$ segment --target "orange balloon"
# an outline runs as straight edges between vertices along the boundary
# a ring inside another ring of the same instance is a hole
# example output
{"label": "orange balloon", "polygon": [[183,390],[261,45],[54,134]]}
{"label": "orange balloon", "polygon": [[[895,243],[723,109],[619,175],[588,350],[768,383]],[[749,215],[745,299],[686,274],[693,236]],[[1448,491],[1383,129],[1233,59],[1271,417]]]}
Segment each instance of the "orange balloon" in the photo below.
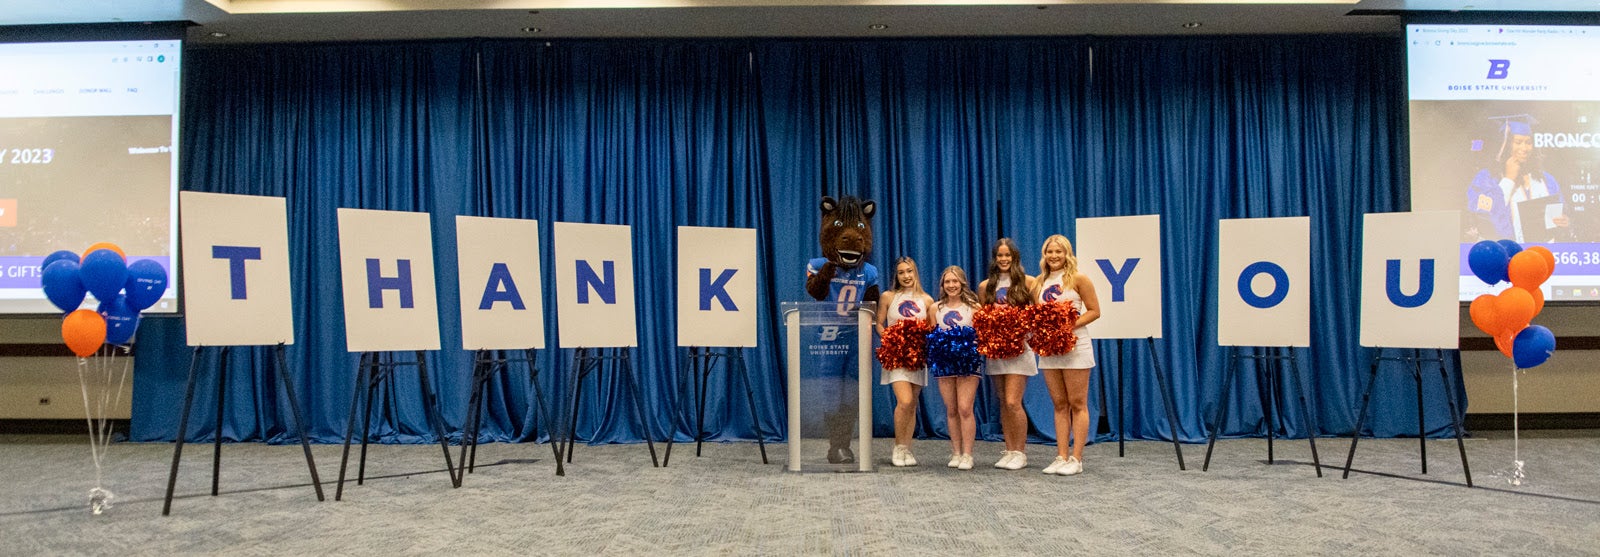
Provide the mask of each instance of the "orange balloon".
{"label": "orange balloon", "polygon": [[1529,324],[1535,312],[1535,305],[1532,295],[1526,290],[1514,287],[1506,289],[1496,296],[1494,307],[1494,314],[1497,320],[1497,334],[1516,333]]}
{"label": "orange balloon", "polygon": [[1539,288],[1527,289],[1534,301],[1534,317],[1541,313],[1545,303],[1545,298],[1541,288]]}
{"label": "orange balloon", "polygon": [[1512,257],[1509,263],[1507,273],[1513,285],[1530,291],[1538,288],[1550,274],[1549,266],[1540,254],[1525,250]]}
{"label": "orange balloon", "polygon": [[1514,357],[1513,352],[1515,333],[1500,335],[1494,337],[1495,343],[1501,353],[1508,357]]}
{"label": "orange balloon", "polygon": [[1555,269],[1556,265],[1556,259],[1552,252],[1545,246],[1534,246],[1523,250],[1535,253],[1545,260],[1548,270],[1543,278],[1547,280],[1551,275]]}
{"label": "orange balloon", "polygon": [[1469,306],[1469,314],[1474,325],[1483,332],[1492,336],[1497,332],[1497,321],[1495,313],[1495,295],[1489,294],[1483,294],[1474,299]]}
{"label": "orange balloon", "polygon": [[70,313],[64,318],[62,328],[62,336],[67,346],[80,357],[85,358],[96,353],[105,340],[107,327],[103,316],[90,309],[80,309]]}
{"label": "orange balloon", "polygon": [[113,243],[107,242],[100,242],[92,245],[81,254],[80,259],[80,263],[82,258],[95,251],[101,249],[108,249],[118,254],[126,263],[126,255],[120,247]]}

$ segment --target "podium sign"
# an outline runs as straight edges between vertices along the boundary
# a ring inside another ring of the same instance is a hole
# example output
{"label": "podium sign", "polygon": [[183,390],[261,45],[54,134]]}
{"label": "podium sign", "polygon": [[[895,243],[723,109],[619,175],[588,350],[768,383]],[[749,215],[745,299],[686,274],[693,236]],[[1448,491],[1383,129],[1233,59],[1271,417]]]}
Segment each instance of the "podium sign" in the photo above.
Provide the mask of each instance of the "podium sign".
{"label": "podium sign", "polygon": [[[781,305],[787,335],[788,470],[797,472],[809,469],[840,471],[872,471],[871,443],[872,437],[872,324],[875,320],[876,303],[853,304],[829,302],[786,302]],[[802,440],[815,439],[803,449]]]}

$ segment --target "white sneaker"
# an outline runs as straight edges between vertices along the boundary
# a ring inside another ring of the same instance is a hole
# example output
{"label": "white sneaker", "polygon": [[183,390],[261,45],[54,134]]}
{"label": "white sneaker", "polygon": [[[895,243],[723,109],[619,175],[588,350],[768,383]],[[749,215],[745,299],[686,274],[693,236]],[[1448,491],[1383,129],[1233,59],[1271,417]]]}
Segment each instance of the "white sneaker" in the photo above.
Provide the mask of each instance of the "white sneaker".
{"label": "white sneaker", "polygon": [[952,468],[957,468],[961,463],[963,459],[963,455],[953,453],[950,460],[947,464],[947,467]]}
{"label": "white sneaker", "polygon": [[974,460],[971,454],[965,454],[960,456],[960,461],[957,467],[960,470],[971,470],[974,465]]}
{"label": "white sneaker", "polygon": [[895,445],[892,451],[891,460],[892,465],[896,467],[902,467],[906,466],[904,458],[906,451],[905,447],[901,445]]}
{"label": "white sneaker", "polygon": [[1006,470],[1019,470],[1025,468],[1027,465],[1027,458],[1025,452],[1021,451],[1013,451],[1014,454],[1012,459],[1007,463]]}
{"label": "white sneaker", "polygon": [[1009,463],[1014,457],[1014,452],[1007,450],[1002,452],[1002,455],[998,461],[994,464],[994,468],[1001,469],[1008,469]]}
{"label": "white sneaker", "polygon": [[1063,476],[1077,475],[1083,472],[1083,465],[1076,457],[1069,457],[1065,462],[1062,467],[1058,469],[1056,473]]}
{"label": "white sneaker", "polygon": [[1043,473],[1049,475],[1056,474],[1063,465],[1067,464],[1067,460],[1058,456],[1052,463],[1043,470]]}
{"label": "white sneaker", "polygon": [[918,463],[908,445],[903,451],[902,455],[903,461],[903,466],[914,467],[918,465]]}

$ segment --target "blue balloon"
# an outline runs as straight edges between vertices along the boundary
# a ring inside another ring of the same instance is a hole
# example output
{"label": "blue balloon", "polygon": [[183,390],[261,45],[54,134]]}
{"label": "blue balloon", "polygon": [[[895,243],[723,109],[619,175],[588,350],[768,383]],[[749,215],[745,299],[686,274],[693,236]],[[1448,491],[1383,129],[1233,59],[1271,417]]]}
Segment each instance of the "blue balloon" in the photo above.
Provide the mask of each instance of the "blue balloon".
{"label": "blue balloon", "polygon": [[1548,328],[1538,325],[1529,325],[1517,334],[1513,342],[1513,359],[1517,368],[1524,369],[1536,367],[1546,362],[1555,350],[1555,336]]}
{"label": "blue balloon", "polygon": [[53,304],[64,312],[70,312],[76,310],[82,303],[86,294],[86,289],[81,280],[78,263],[74,260],[59,259],[44,267],[41,277],[41,285],[46,296]]}
{"label": "blue balloon", "polygon": [[1521,245],[1514,241],[1509,239],[1501,239],[1496,242],[1505,250],[1508,261],[1523,249]]}
{"label": "blue balloon", "polygon": [[1482,240],[1473,245],[1468,254],[1468,264],[1474,275],[1487,284],[1492,285],[1508,280],[1507,270],[1510,257],[1503,246],[1496,242],[1487,240]]}
{"label": "blue balloon", "polygon": [[81,274],[84,285],[98,300],[105,301],[117,298],[124,287],[127,279],[127,267],[122,257],[115,252],[107,249],[99,249],[84,256],[81,266]]}
{"label": "blue balloon", "polygon": [[52,263],[59,260],[67,260],[77,264],[81,262],[79,254],[69,250],[58,250],[45,257],[41,264],[41,268],[47,267]]}
{"label": "blue balloon", "polygon": [[125,285],[127,304],[137,311],[143,311],[158,302],[166,290],[168,282],[168,276],[166,270],[158,263],[152,260],[144,259],[135,262],[127,266],[127,277]]}
{"label": "blue balloon", "polygon": [[139,322],[139,314],[137,310],[128,305],[124,296],[118,296],[108,301],[103,301],[99,306],[98,311],[104,318],[106,322],[106,343],[116,345],[128,344],[133,337]]}

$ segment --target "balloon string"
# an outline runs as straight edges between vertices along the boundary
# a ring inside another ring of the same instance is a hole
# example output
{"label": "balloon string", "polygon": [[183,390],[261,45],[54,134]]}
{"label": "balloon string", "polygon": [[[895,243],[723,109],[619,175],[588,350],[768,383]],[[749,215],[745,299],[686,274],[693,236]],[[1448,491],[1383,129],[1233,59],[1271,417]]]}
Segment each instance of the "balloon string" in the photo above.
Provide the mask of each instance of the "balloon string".
{"label": "balloon string", "polygon": [[[131,357],[123,360],[114,400],[111,408],[119,408],[124,388],[131,369]],[[108,428],[106,440],[106,448],[108,449],[111,441],[109,428]],[[127,347],[119,347],[126,353]]]}
{"label": "balloon string", "polygon": [[102,477],[97,427],[94,422],[88,394],[86,371],[89,362],[84,358],[78,358],[78,371],[86,415],[91,437],[91,451],[92,459],[96,469],[96,487],[100,488],[102,484]]}
{"label": "balloon string", "polygon": [[1518,406],[1519,402],[1517,369],[1514,364],[1512,368],[1513,390],[1513,423],[1514,445],[1514,462],[1519,463],[1520,469],[1520,449],[1519,445],[1520,441],[1519,432],[1519,411]]}

